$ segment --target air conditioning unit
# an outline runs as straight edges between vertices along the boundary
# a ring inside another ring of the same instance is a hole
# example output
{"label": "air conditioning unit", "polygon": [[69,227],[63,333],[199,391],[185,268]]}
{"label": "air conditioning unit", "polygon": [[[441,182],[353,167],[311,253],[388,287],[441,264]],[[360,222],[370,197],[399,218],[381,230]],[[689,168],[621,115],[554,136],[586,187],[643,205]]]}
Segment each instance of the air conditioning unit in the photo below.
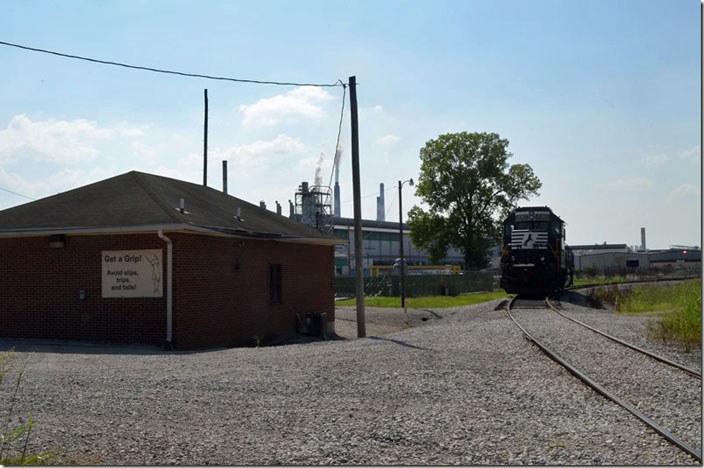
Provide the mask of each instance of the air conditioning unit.
{"label": "air conditioning unit", "polygon": [[310,336],[314,336],[318,337],[327,338],[327,313],[310,313],[305,315],[304,320],[304,333]]}

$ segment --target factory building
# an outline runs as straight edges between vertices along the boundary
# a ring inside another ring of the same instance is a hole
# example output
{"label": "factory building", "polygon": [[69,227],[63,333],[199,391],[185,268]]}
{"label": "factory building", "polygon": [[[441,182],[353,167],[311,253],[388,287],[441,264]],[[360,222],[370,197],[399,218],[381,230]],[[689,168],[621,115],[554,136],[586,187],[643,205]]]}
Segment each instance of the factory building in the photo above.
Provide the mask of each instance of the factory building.
{"label": "factory building", "polygon": [[184,349],[247,344],[292,336],[307,317],[317,317],[328,332],[334,331],[334,247],[343,243],[336,237],[208,187],[135,171],[0,212],[0,249],[5,253],[0,271],[0,336],[102,342],[142,343]]}
{"label": "factory building", "polygon": [[[328,187],[311,186],[306,182],[301,182],[294,197],[295,204],[289,200],[289,214],[291,218],[317,228],[326,230],[344,242],[335,247],[335,276],[348,276],[354,274],[354,219],[340,216],[339,197],[339,185],[335,185],[334,211],[330,209],[330,191]],[[384,184],[380,183],[380,194],[376,199],[377,212],[376,219],[362,219],[363,263],[364,274],[369,276],[371,267],[381,265],[390,266],[399,258],[401,231],[398,222],[385,221],[385,193]],[[402,235],[404,246],[404,258],[408,266],[430,265],[429,255],[415,246],[410,239],[410,227],[404,222]],[[464,261],[464,257],[458,249],[450,248],[442,264],[461,265]],[[492,263],[498,265],[498,249],[492,249]]]}
{"label": "factory building", "polygon": [[701,251],[699,247],[674,246],[669,249],[661,250],[646,250],[645,245],[645,230],[641,229],[641,235],[642,241],[640,246],[634,247],[629,247],[625,244],[609,244],[579,245],[570,246],[574,254],[574,263],[576,271],[592,270],[600,274],[617,271],[630,272],[654,270],[688,272],[701,271]]}

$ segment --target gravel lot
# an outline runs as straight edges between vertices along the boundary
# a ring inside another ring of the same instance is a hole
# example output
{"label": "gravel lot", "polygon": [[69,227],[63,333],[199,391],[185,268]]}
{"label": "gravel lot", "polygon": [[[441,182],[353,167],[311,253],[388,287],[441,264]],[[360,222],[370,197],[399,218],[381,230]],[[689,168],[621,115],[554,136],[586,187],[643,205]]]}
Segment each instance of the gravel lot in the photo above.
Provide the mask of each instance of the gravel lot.
{"label": "gravel lot", "polygon": [[[3,340],[1,348],[15,347],[21,355],[34,351],[14,413],[25,414],[31,409],[35,422],[29,450],[62,449],[53,463],[154,465],[169,464],[205,465],[332,464],[453,464],[472,465],[537,464],[698,465],[694,460],[678,450],[626,412],[592,391],[538,351],[493,302],[473,306],[431,311],[367,309],[367,338],[356,340],[355,308],[338,308],[337,334],[351,339],[260,348],[219,349],[202,352],[167,352],[147,347],[78,345]],[[519,313],[522,321],[565,351],[583,359],[584,367],[597,368],[597,363],[612,363],[602,376],[622,391],[638,391],[645,411],[658,407],[654,400],[663,394],[669,403],[657,416],[665,426],[676,420],[678,434],[701,450],[701,383],[602,343],[554,313],[528,309]],[[644,338],[647,318],[616,315],[565,304],[574,317],[654,349],[663,347]],[[668,348],[669,357],[701,369],[701,352],[686,355]],[[3,387],[3,408],[7,408],[7,381]],[[642,388],[632,383],[644,378]]]}

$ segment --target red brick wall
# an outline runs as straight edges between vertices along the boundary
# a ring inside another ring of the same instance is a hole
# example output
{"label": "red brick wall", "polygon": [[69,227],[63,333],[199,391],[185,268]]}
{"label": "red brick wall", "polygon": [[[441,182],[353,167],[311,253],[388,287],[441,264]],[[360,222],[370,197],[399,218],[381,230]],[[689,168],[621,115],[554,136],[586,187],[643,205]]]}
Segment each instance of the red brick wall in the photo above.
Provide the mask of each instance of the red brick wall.
{"label": "red brick wall", "polygon": [[[174,343],[180,350],[206,346],[253,343],[255,336],[271,336],[281,332],[296,330],[296,314],[302,315],[312,312],[327,312],[329,321],[334,321],[333,247],[278,242],[267,240],[248,240],[186,234],[172,234],[174,262]],[[270,304],[269,277],[269,264],[281,264],[282,300],[280,304]]]}
{"label": "red brick wall", "polygon": [[[166,244],[155,235],[66,236],[65,249],[49,249],[48,237],[0,238],[0,251],[3,259],[0,271],[0,337],[45,338],[101,342],[126,342],[162,345],[166,337],[166,311],[167,257]],[[173,292],[173,344],[178,350],[253,342],[253,336],[271,336],[281,332],[296,330],[296,313],[326,312],[330,321],[334,320],[333,247],[174,233],[166,233],[173,242],[174,271]],[[139,250],[163,249],[163,298],[101,298],[101,250]],[[269,265],[273,263],[282,264],[282,304],[269,304]],[[86,291],[86,300],[79,300],[79,290]]]}
{"label": "red brick wall", "polygon": [[[161,345],[165,340],[166,318],[166,297],[158,298],[102,298],[102,273],[101,250],[159,249],[166,245],[155,235],[66,236],[66,247],[62,249],[49,249],[49,236],[24,238],[0,238],[0,250],[3,259],[0,271],[0,337],[65,339],[98,342],[128,342]],[[79,300],[79,290],[87,292],[85,300]]]}

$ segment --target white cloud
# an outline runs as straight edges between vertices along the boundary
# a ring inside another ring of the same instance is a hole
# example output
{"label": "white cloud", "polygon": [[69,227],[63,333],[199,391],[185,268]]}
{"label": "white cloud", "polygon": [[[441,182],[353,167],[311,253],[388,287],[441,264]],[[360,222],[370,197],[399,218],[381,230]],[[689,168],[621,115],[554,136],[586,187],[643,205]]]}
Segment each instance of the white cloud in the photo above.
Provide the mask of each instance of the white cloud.
{"label": "white cloud", "polygon": [[648,178],[632,178],[628,179],[620,179],[595,186],[599,190],[614,191],[636,191],[648,189],[653,186],[653,182]]}
{"label": "white cloud", "polygon": [[[210,151],[209,158],[216,160],[227,159],[230,163],[231,170],[249,169],[254,170],[258,169],[260,170],[269,168],[271,163],[276,161],[280,161],[287,156],[302,153],[306,148],[305,144],[298,139],[282,134],[270,141],[265,141],[259,140],[249,144],[233,146],[228,148],[215,148]],[[203,156],[196,156],[200,160]]]}
{"label": "white cloud", "polygon": [[695,146],[687,150],[681,152],[680,155],[681,158],[696,163],[701,161],[701,145],[695,145]]}
{"label": "white cloud", "polygon": [[296,122],[302,119],[321,119],[327,115],[321,104],[334,99],[328,92],[318,87],[300,87],[284,94],[268,98],[264,98],[251,105],[242,105],[237,109],[244,114],[243,125],[275,125],[281,122]]}
{"label": "white cloud", "polygon": [[699,190],[694,186],[690,184],[682,184],[670,192],[670,198],[677,199],[684,198],[695,195],[699,196]]}
{"label": "white cloud", "polygon": [[383,113],[384,110],[382,106],[381,105],[377,105],[373,107],[373,112],[377,114],[379,114]]}
{"label": "white cloud", "polygon": [[137,128],[125,128],[121,130],[121,134],[124,136],[129,137],[137,137],[144,136],[145,132],[141,129]]}
{"label": "white cloud", "polygon": [[382,137],[378,140],[378,143],[384,145],[390,145],[399,142],[401,139],[401,137],[396,135],[390,134],[389,134]]}
{"label": "white cloud", "polygon": [[[103,167],[90,167],[87,169],[64,169],[54,173],[37,181],[32,181],[28,180],[20,174],[13,172],[9,172],[0,167],[0,185],[12,188],[10,189],[27,197],[38,199],[65,190],[89,184],[115,175],[113,170]],[[2,200],[12,204],[23,203],[32,201],[26,198],[19,198],[8,200]]]}
{"label": "white cloud", "polygon": [[57,121],[52,119],[43,121],[33,121],[24,114],[20,114],[13,117],[6,129],[0,131],[0,156],[12,160],[31,158],[37,160],[58,163],[72,163],[92,161],[101,153],[95,145],[111,137],[113,133],[110,129],[100,128],[93,122],[82,119],[70,121]]}
{"label": "white cloud", "polygon": [[641,159],[647,167],[655,167],[659,166],[663,164],[668,160],[668,156],[664,154],[657,154]]}

